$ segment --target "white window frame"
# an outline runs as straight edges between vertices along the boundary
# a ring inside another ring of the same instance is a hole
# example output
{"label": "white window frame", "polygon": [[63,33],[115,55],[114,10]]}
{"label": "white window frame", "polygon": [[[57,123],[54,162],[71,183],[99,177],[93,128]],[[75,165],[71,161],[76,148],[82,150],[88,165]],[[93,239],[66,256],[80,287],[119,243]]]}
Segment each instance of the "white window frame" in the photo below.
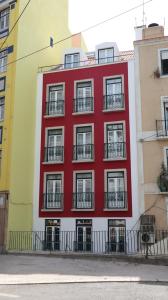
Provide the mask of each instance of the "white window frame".
{"label": "white window frame", "polygon": [[[65,69],[70,69],[79,68],[80,66],[80,52],[75,52],[73,53],[66,53],[64,56],[64,63]],[[69,56],[72,58],[70,63],[67,63],[66,61],[66,57]],[[75,62],[74,60],[74,56],[77,55],[79,56],[79,61]],[[75,63],[79,65],[75,66],[74,65]]]}
{"label": "white window frame", "polygon": [[[7,64],[8,54],[7,49],[0,51],[0,73],[3,73],[7,71]],[[6,54],[3,54],[4,53]]]}
{"label": "white window frame", "polygon": [[80,83],[91,82],[91,85],[92,93],[91,97],[93,97],[93,111],[87,111],[77,112],[73,112],[73,115],[87,114],[91,114],[94,113],[94,80],[93,78],[89,78],[87,79],[86,79],[74,81],[74,99],[76,99],[77,95],[77,84]]}
{"label": "white window frame", "polygon": [[[62,176],[62,180],[61,193],[64,194],[64,172],[62,171],[58,172],[58,171],[54,172],[44,172],[43,179],[44,177],[43,184],[43,194],[46,194],[46,189],[47,179],[47,175],[60,175]],[[48,212],[49,211],[63,211],[64,207],[64,202],[63,200],[63,204],[62,208],[53,208],[47,209]],[[42,210],[46,210],[46,209],[44,209]]]}
{"label": "white window frame", "polygon": [[49,145],[47,144],[48,140],[48,131],[50,130],[54,130],[61,129],[62,131],[62,138],[63,154],[63,160],[61,161],[55,161],[43,162],[43,164],[63,164],[64,162],[64,151],[65,137],[65,133],[64,126],[58,126],[56,127],[46,127],[45,130],[45,146],[44,146],[45,148]]}
{"label": "white window frame", "polygon": [[[123,172],[124,174],[124,191],[127,195],[127,188],[128,190],[127,185],[128,184],[127,177],[127,171],[124,167],[124,169],[105,169],[104,172],[104,193],[107,193],[107,173],[112,172]],[[109,211],[110,210],[115,211],[113,210],[118,211],[127,211],[128,209],[128,196],[126,199],[127,203],[126,208],[122,209],[124,208],[114,209],[116,208],[104,208],[105,211]]]}
{"label": "white window frame", "polygon": [[[76,144],[76,132],[78,127],[88,127],[88,126],[92,127],[92,144],[94,147],[94,123],[86,123],[88,124],[84,123],[86,124],[78,124],[73,126],[73,146],[77,145]],[[90,159],[86,160],[88,159],[79,160],[75,160],[71,161],[74,163],[85,162],[90,162],[94,161],[94,148],[93,151],[93,159]]]}
{"label": "white window frame", "polygon": [[165,74],[165,75],[161,73],[161,52],[166,50],[167,52],[168,50],[168,48],[162,48],[158,49],[158,62],[160,74],[160,78],[163,78],[168,77],[168,74]]}
{"label": "white window frame", "polygon": [[[123,108],[105,109],[103,108],[103,112],[114,111],[121,111],[125,110],[125,87],[124,89],[125,85],[125,81],[124,74],[116,74],[118,75],[107,76],[103,77],[103,96],[106,95],[106,80],[111,79],[116,79],[120,77],[121,77],[122,83],[122,89],[121,91],[124,96],[124,104]],[[104,105],[102,106],[104,107]],[[104,102],[104,99],[103,100]]]}
{"label": "white window frame", "polygon": [[64,112],[63,114],[59,114],[45,115],[45,118],[49,118],[56,117],[64,116],[65,114],[65,82],[56,82],[58,83],[47,84],[46,89],[46,101],[44,102],[48,103],[49,101],[49,91],[50,87],[53,87],[62,85],[63,87],[63,92],[64,108]]}
{"label": "white window frame", "polygon": [[[76,174],[80,174],[91,173],[92,175],[92,192],[94,196],[95,194],[95,171],[93,170],[77,170],[73,171],[73,193],[77,193],[76,188]],[[75,210],[87,211],[91,211],[95,210],[95,198],[93,195],[93,208],[89,209],[84,209],[80,208],[74,209],[73,207],[72,211]]]}
{"label": "white window frame", "polygon": [[[10,8],[8,7],[6,8],[1,11],[0,10],[0,35],[5,32],[6,33],[9,29],[9,22]],[[1,22],[2,20],[1,19],[3,18],[5,19],[4,23],[5,25],[2,29],[1,26]]]}

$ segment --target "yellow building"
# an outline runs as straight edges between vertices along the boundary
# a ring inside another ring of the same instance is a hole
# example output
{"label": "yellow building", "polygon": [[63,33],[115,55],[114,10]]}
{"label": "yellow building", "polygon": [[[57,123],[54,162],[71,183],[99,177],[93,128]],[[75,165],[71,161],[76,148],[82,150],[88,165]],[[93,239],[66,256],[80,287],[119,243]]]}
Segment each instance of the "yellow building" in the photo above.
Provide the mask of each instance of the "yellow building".
{"label": "yellow building", "polygon": [[[164,36],[164,28],[154,23],[147,28],[143,27],[136,28],[137,35],[137,39],[134,43],[135,49],[135,71],[136,76],[135,80],[136,84],[137,128],[138,152],[139,172],[138,176],[139,180],[139,197],[141,214],[145,213],[144,222],[157,229],[168,229],[168,177],[167,173],[168,167],[168,87],[168,36]],[[161,174],[161,165],[164,164],[165,174]]]}
{"label": "yellow building", "polygon": [[[35,109],[36,89],[36,79],[39,66],[58,64],[61,60],[61,54],[64,48],[73,47],[79,43],[79,39],[68,39],[50,48],[50,37],[52,37],[55,43],[71,35],[68,28],[68,0],[34,0],[30,1],[26,0],[0,0],[0,237],[0,248],[4,247],[5,241],[5,230],[32,230],[32,213],[34,156]],[[49,45],[49,47],[44,50],[20,60],[21,58]],[[14,25],[14,29],[10,32]]]}

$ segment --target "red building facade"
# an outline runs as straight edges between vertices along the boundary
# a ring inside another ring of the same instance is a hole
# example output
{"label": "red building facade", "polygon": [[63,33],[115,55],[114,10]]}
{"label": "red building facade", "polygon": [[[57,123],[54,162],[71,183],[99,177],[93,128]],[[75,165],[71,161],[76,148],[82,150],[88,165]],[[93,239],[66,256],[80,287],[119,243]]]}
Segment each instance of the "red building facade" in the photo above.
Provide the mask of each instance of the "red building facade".
{"label": "red building facade", "polygon": [[115,58],[113,46],[98,50],[98,57],[95,65],[81,66],[79,62],[80,58],[80,52],[65,55],[65,62],[64,69],[57,69],[43,74],[42,81],[42,105],[41,128],[40,170],[39,189],[39,213],[38,218],[44,221],[44,230],[52,231],[53,225],[59,231],[74,230],[83,236],[84,227],[87,235],[91,236],[91,231],[104,230],[112,230],[117,232],[118,228],[126,230],[126,220],[132,217],[131,159],[130,152],[130,125],[129,114],[128,61]]}

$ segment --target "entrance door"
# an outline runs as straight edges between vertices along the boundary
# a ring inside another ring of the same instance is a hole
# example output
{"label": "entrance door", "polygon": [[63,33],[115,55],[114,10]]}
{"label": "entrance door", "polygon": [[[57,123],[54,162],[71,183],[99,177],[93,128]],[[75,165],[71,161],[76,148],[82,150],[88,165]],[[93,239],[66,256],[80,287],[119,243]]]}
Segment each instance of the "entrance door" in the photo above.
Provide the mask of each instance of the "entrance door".
{"label": "entrance door", "polygon": [[77,250],[80,251],[91,251],[91,227],[83,226],[79,227],[77,227]]}
{"label": "entrance door", "polygon": [[[109,228],[108,232],[109,238],[108,236],[109,241],[108,246],[108,250],[109,252],[113,252],[120,253],[125,252],[125,224],[123,219],[123,221],[117,220],[110,220],[113,221],[113,224],[109,224]],[[118,225],[117,223],[118,221]]]}
{"label": "entrance door", "polygon": [[47,250],[53,251],[56,250],[60,250],[60,229],[59,220],[46,220],[46,228],[45,233],[46,231],[45,248]]}
{"label": "entrance door", "polygon": [[3,251],[5,247],[5,236],[6,226],[7,214],[7,210],[6,199],[7,195],[5,194],[0,194],[0,253],[3,252]]}

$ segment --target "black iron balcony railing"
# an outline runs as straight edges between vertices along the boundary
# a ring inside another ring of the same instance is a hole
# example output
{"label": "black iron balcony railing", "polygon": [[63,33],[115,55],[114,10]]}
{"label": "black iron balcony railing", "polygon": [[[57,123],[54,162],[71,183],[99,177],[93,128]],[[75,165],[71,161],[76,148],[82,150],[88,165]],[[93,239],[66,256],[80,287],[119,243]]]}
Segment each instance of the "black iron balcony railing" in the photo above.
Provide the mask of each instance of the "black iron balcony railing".
{"label": "black iron balcony railing", "polygon": [[94,145],[92,144],[85,144],[83,145],[74,145],[73,148],[73,160],[92,160],[93,158],[94,149]]}
{"label": "black iron balcony railing", "polygon": [[126,143],[124,142],[116,142],[114,143],[105,143],[104,146],[104,155],[105,159],[121,159],[126,158]]}
{"label": "black iron balcony railing", "polygon": [[62,146],[57,146],[55,147],[46,147],[45,150],[44,161],[47,162],[63,162],[64,154],[64,147]]}
{"label": "black iron balcony railing", "polygon": [[80,112],[92,112],[93,110],[93,97],[86,97],[84,98],[78,98],[74,99],[73,112],[77,113]]}
{"label": "black iron balcony railing", "polygon": [[73,208],[76,209],[93,209],[94,193],[92,192],[87,192],[85,193],[73,193]]}
{"label": "black iron balcony railing", "polygon": [[168,120],[156,120],[156,129],[157,137],[168,137]]}
{"label": "black iron balcony railing", "polygon": [[42,196],[44,197],[43,208],[44,209],[63,209],[63,198],[64,194],[62,193],[46,193]]}
{"label": "black iron balcony railing", "polygon": [[56,101],[50,101],[46,102],[46,115],[50,116],[53,115],[63,115],[64,113],[64,100],[58,100]]}
{"label": "black iron balcony railing", "polygon": [[113,94],[111,95],[104,95],[104,110],[112,110],[123,109],[124,107],[124,94]]}
{"label": "black iron balcony railing", "polygon": [[105,208],[108,209],[126,209],[127,207],[127,192],[123,191],[119,191],[117,192],[106,192],[105,195]]}

